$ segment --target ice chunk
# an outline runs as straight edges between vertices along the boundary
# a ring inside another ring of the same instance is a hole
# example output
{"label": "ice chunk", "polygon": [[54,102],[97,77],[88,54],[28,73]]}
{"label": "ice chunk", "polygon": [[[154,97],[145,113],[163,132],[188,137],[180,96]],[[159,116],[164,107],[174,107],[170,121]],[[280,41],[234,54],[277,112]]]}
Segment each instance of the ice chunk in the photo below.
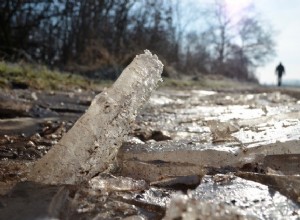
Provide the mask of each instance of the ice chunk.
{"label": "ice chunk", "polygon": [[268,169],[268,168],[277,172],[281,174],[290,175],[300,175],[300,168],[299,170],[300,164],[300,154],[289,154],[291,155],[285,154],[281,154],[277,155],[269,155],[264,158],[263,163],[263,169]]}
{"label": "ice chunk", "polygon": [[231,137],[231,133],[239,131],[239,129],[238,125],[237,125],[232,122],[222,122],[211,120],[213,121],[208,121],[207,123],[210,128],[212,135],[212,139],[213,143],[223,142],[230,141],[236,141],[236,138],[232,136]]}
{"label": "ice chunk", "polygon": [[298,203],[300,202],[300,176],[292,175],[276,175],[249,173],[241,172],[237,174],[238,176],[243,178],[261,183],[271,187],[277,190],[294,201]]}
{"label": "ice chunk", "polygon": [[298,204],[289,199],[273,189],[259,183],[242,179],[231,175],[219,175],[213,176],[205,176],[202,180],[202,184],[189,194],[191,197],[200,201],[209,202],[216,204],[221,204],[223,203],[230,204],[236,208],[252,214],[259,219],[299,219],[299,212],[300,210]]}
{"label": "ice chunk", "polygon": [[224,203],[217,203],[201,201],[194,199],[190,198],[185,195],[175,195],[172,199],[168,208],[166,212],[166,217],[165,215],[164,220],[173,220],[177,219],[188,220],[205,219],[210,220],[223,219],[227,220],[236,219],[242,220],[251,219],[258,219],[253,216],[247,214],[241,210],[229,206]]}
{"label": "ice chunk", "polygon": [[201,178],[200,176],[196,175],[192,175],[188,176],[172,176],[164,178],[161,180],[153,182],[150,183],[151,186],[165,187],[180,188],[181,190],[190,188],[194,188],[200,184]]}
{"label": "ice chunk", "polygon": [[140,179],[145,179],[149,181],[156,181],[163,177],[170,176],[203,175],[206,171],[207,168],[233,168],[238,169],[250,164],[263,163],[265,156],[287,154],[300,154],[299,140],[293,140],[285,142],[274,142],[263,144],[255,142],[256,146],[250,145],[250,147],[239,142],[232,142],[217,144],[204,144],[195,142],[191,142],[187,140],[183,141],[174,141],[172,140],[153,143],[137,144],[132,144],[129,146],[123,146],[119,152],[118,158],[123,165],[121,171],[122,175]]}
{"label": "ice chunk", "polygon": [[[121,168],[120,173],[124,176],[128,176],[137,179],[145,179],[146,181],[153,182],[158,181],[167,177],[173,176],[184,176],[195,175],[204,176],[203,165],[198,165],[193,161],[188,161],[188,157],[194,159],[194,155],[192,158],[187,151],[182,152],[183,149],[178,149],[173,143],[175,142],[169,142],[171,147],[175,148],[170,152],[165,152],[163,148],[158,148],[160,142],[152,143],[150,147],[149,144],[134,144],[123,146],[119,152],[118,157],[119,162],[120,160]],[[197,156],[197,161],[201,160],[198,153],[194,152],[196,158]]]}
{"label": "ice chunk", "polygon": [[131,178],[127,177],[112,177],[106,178],[99,176],[95,177],[89,181],[89,185],[94,189],[104,191],[110,192],[111,191],[140,191],[145,190],[148,188],[148,184],[143,180],[135,180]]}
{"label": "ice chunk", "polygon": [[52,186],[30,182],[22,182],[15,185],[13,189],[1,198],[0,207],[0,219],[58,219],[65,210],[66,204],[68,203],[68,199],[70,190],[67,186]]}
{"label": "ice chunk", "polygon": [[135,119],[137,112],[149,98],[152,92],[156,87],[159,80],[160,82],[163,65],[158,59],[156,55],[152,55],[147,49],[144,54],[136,56],[132,63],[126,68],[114,84],[108,89],[96,96],[86,113],[79,119],[65,136],[42,158],[36,163],[29,176],[29,180],[46,183],[64,183],[73,184],[88,180],[96,174],[107,170],[114,161],[117,152],[122,143],[124,137],[130,130],[130,125]]}

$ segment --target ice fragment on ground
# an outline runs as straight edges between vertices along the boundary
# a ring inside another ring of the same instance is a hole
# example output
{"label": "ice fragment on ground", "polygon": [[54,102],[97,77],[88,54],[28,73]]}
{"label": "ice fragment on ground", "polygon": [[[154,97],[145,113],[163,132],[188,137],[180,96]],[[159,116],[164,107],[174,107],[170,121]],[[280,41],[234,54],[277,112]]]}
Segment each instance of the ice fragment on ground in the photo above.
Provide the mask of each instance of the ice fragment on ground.
{"label": "ice fragment on ground", "polygon": [[195,220],[199,219],[214,220],[234,220],[232,219],[241,220],[259,219],[246,213],[239,209],[230,207],[230,206],[224,203],[216,203],[208,201],[201,201],[196,199],[190,198],[185,195],[175,195],[171,200],[169,207],[168,206],[164,220],[174,220],[178,219],[187,220]]}
{"label": "ice fragment on ground", "polygon": [[286,175],[300,175],[300,154],[279,154],[277,155],[269,155],[264,158],[262,166],[263,166],[263,169],[268,169],[268,168],[275,171],[275,172]]}
{"label": "ice fragment on ground", "polygon": [[114,84],[108,89],[96,96],[88,110],[74,125],[69,131],[44,157],[37,161],[32,171],[29,176],[29,180],[46,183],[64,183],[73,184],[88,180],[96,174],[107,170],[114,161],[118,150],[121,145],[125,135],[130,131],[130,125],[134,120],[138,111],[150,97],[152,91],[156,88],[158,81],[160,81],[163,65],[158,59],[156,55],[152,55],[147,49],[144,54],[138,55],[128,67],[123,72]]}
{"label": "ice fragment on ground", "polygon": [[[300,119],[285,119],[283,120],[273,121],[273,120],[266,123],[261,123],[251,126],[251,129],[243,128],[231,135],[235,137],[241,141],[242,143],[254,146],[260,145],[264,145],[273,143],[277,141],[280,142],[286,142],[295,140],[299,140],[300,136]],[[300,113],[299,115],[296,117],[300,116]]]}
{"label": "ice fragment on ground", "polygon": [[279,191],[280,192],[284,195],[290,198],[294,201],[298,203],[300,203],[300,176],[292,175],[281,175],[267,174],[247,173],[241,172],[237,174],[240,177],[257,182],[261,183]]}
{"label": "ice fragment on ground", "polygon": [[217,179],[212,176],[205,176],[202,180],[202,184],[189,194],[190,196],[200,201],[209,202],[216,204],[224,203],[229,204],[248,213],[250,213],[260,219],[299,219],[300,210],[299,205],[268,186],[229,175],[219,175]]}
{"label": "ice fragment on ground", "polygon": [[172,188],[180,188],[180,190],[197,187],[200,183],[201,179],[201,177],[197,175],[191,175],[187,176],[168,176],[164,178],[162,176],[162,179],[157,181],[153,182],[150,183],[151,186],[165,187]]}
{"label": "ice fragment on ground", "polygon": [[62,186],[52,186],[39,184],[31,182],[22,182],[15,185],[6,195],[1,197],[0,206],[0,220],[17,219],[60,219],[60,215],[66,211],[64,208],[68,200],[69,192],[68,187]]}
{"label": "ice fragment on ground", "polygon": [[104,177],[98,176],[93,178],[89,181],[89,185],[94,189],[108,192],[113,191],[140,191],[145,190],[148,188],[148,184],[143,180],[137,180],[131,179],[133,178],[118,176],[120,177]]}

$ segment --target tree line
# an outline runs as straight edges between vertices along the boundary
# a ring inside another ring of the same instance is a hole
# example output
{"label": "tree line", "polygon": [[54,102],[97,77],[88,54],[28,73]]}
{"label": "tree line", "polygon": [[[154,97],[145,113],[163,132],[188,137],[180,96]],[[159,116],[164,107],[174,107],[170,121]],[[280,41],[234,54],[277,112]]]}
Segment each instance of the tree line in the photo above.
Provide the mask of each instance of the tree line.
{"label": "tree line", "polygon": [[114,79],[136,54],[147,48],[158,55],[165,65],[165,75],[174,77],[184,74],[199,77],[203,74],[220,74],[241,80],[256,80],[254,73],[257,67],[266,63],[275,53],[275,46],[271,28],[258,17],[254,10],[247,9],[242,15],[234,16],[230,15],[224,0],[217,0],[211,5],[198,5],[199,9],[195,10],[195,6],[179,0],[34,0],[2,0],[0,4],[0,56],[1,60],[17,61],[21,59],[31,62],[46,64],[50,67],[85,74],[92,77],[98,77]]}

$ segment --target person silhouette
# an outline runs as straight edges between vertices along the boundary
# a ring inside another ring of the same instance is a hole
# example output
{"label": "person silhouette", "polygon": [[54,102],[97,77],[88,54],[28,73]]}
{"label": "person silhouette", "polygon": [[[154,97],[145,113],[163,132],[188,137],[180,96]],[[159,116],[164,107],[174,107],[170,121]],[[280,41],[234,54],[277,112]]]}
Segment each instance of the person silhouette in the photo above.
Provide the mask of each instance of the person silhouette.
{"label": "person silhouette", "polygon": [[278,66],[277,66],[275,71],[277,75],[278,79],[278,86],[281,86],[282,80],[282,76],[285,72],[285,69],[281,62],[280,62]]}

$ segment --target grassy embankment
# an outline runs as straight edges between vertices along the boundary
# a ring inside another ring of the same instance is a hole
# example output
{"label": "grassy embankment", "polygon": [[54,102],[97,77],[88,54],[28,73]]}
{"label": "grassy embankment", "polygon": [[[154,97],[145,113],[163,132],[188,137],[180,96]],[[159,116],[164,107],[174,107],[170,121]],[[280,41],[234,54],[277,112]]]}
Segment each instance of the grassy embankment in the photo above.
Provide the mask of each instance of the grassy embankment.
{"label": "grassy embankment", "polygon": [[244,87],[244,83],[238,82],[227,78],[221,77],[216,77],[204,76],[200,79],[198,80],[186,79],[182,80],[184,79],[179,80],[179,79],[164,78],[164,81],[162,85],[164,87],[179,89],[197,89],[214,90],[223,89],[236,88],[240,88]]}
{"label": "grassy embankment", "polygon": [[13,63],[15,64],[0,61],[0,88],[6,89],[19,87],[32,89],[45,90],[62,90],[85,89],[93,89],[97,90],[102,88],[113,83],[109,81],[101,81],[91,80],[82,76],[78,74],[74,74],[63,72],[50,70],[44,66],[38,65],[34,65],[23,63]]}
{"label": "grassy embankment", "polygon": [[[114,82],[103,80],[94,80],[86,78],[82,75],[50,70],[44,66],[27,64],[25,63],[7,63],[0,60],[0,88],[5,89],[16,88],[20,87],[32,89],[45,90],[71,90],[75,89],[92,90],[101,90],[105,87],[109,86]],[[169,87],[181,89],[219,89],[230,88],[244,85],[220,76],[204,76],[197,80],[192,80],[187,78],[183,80],[181,79],[175,79],[165,78],[163,83],[160,84],[160,87]]]}

